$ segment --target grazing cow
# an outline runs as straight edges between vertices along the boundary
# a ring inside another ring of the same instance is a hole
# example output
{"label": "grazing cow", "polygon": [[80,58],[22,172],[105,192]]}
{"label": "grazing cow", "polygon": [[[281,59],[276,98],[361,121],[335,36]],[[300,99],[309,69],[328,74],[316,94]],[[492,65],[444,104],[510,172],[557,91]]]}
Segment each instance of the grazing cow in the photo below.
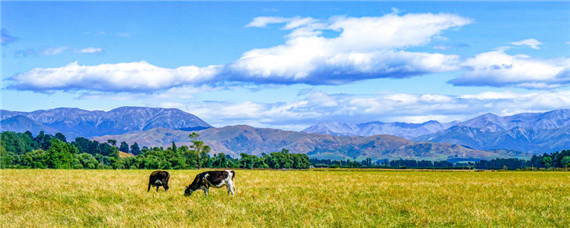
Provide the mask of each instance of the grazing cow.
{"label": "grazing cow", "polygon": [[160,185],[161,187],[162,185],[166,192],[169,188],[168,183],[170,175],[168,172],[164,171],[153,171],[150,176],[149,179],[148,188],[147,192],[150,191],[151,185],[154,186],[156,186],[158,192]]}
{"label": "grazing cow", "polygon": [[197,175],[192,183],[188,186],[186,188],[184,195],[189,196],[195,191],[199,190],[203,190],[207,197],[209,188],[212,187],[219,188],[225,185],[228,191],[228,195],[234,195],[234,183],[235,171],[231,170],[227,170],[223,171],[209,171],[201,173]]}

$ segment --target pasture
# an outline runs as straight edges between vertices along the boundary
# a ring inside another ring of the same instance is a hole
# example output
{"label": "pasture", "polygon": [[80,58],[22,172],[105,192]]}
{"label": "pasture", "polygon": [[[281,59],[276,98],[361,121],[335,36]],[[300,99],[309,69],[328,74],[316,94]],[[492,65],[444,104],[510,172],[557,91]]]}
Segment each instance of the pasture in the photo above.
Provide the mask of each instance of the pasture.
{"label": "pasture", "polygon": [[148,176],[153,170],[0,170],[1,205],[0,210],[1,216],[0,227],[58,226],[139,227],[143,226],[160,227],[366,227],[449,226],[570,227],[570,172],[494,172],[355,170],[323,171],[236,170],[236,193],[234,197],[228,196],[225,189],[211,189],[208,198],[200,190],[189,197],[183,197],[184,189],[200,171],[196,170],[170,170],[170,190],[166,193],[162,187],[158,193],[153,189],[147,193]]}

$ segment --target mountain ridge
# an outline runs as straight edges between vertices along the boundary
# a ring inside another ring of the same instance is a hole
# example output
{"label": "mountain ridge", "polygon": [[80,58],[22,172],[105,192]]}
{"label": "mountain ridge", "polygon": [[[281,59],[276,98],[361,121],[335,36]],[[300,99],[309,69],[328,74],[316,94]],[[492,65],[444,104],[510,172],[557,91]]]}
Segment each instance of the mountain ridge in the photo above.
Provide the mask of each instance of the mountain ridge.
{"label": "mountain ridge", "polygon": [[[200,135],[199,140],[212,147],[212,153],[223,153],[235,157],[239,157],[241,153],[260,155],[287,149],[294,153],[304,153],[313,158],[332,159],[363,159],[369,157],[375,160],[386,159],[413,159],[444,160],[457,157],[482,159],[502,157],[529,157],[526,153],[517,153],[506,155],[499,152],[491,152],[472,149],[459,145],[454,145],[446,143],[421,142],[417,143],[407,139],[390,135],[378,135],[366,137],[358,136],[337,136],[322,134],[315,134],[266,128],[256,128],[246,125],[236,125],[219,128],[212,128],[196,131]],[[180,146],[192,144],[187,136],[192,132],[160,128],[157,128],[142,132],[136,132],[120,135],[109,135],[95,138],[95,140],[102,141],[113,139],[131,144],[136,142],[141,146],[158,146],[169,147],[173,142]]]}
{"label": "mountain ridge", "polygon": [[40,125],[32,133],[37,134],[40,130],[49,131],[55,130],[71,137],[89,137],[100,136],[110,134],[121,134],[134,131],[142,131],[152,129],[158,127],[162,127],[175,129],[198,130],[213,127],[193,114],[184,112],[178,109],[139,107],[126,106],[106,111],[99,110],[91,111],[75,108],[60,108],[44,110],[39,110],[31,112],[21,112],[4,110],[0,110],[0,118],[2,131],[21,131],[17,126],[17,119],[12,119],[17,116],[22,116],[41,124],[46,129],[41,129]]}

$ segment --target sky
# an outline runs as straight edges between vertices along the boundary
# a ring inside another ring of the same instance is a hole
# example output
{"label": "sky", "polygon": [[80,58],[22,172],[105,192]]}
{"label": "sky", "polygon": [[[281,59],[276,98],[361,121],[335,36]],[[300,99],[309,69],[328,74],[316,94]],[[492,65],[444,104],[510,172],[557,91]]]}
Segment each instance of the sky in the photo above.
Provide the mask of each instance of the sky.
{"label": "sky", "polygon": [[570,107],[570,2],[486,2],[396,2],[388,1],[356,2],[133,2],[23,2],[1,1],[1,109],[13,111],[30,111],[63,107],[105,111],[124,106],[175,108],[194,114],[215,127],[239,124],[298,131],[320,122],[362,123],[375,121],[420,123],[431,120],[443,122],[462,121],[487,113],[504,116],[527,112],[541,112]]}

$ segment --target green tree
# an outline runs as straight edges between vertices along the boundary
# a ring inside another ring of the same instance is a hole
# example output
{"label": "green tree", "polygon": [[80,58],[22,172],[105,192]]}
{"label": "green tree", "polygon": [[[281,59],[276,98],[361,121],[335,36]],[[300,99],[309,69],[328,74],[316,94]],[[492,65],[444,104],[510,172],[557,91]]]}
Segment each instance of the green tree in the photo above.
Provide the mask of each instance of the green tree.
{"label": "green tree", "polygon": [[50,146],[47,152],[48,160],[48,168],[63,169],[71,169],[75,167],[75,160],[74,156],[78,153],[78,149],[74,146],[72,144],[66,143],[56,138],[52,138],[50,142]]}
{"label": "green tree", "polygon": [[127,143],[123,141],[123,143],[122,141],[119,148],[119,152],[120,151],[128,153],[129,151],[129,147]]}
{"label": "green tree", "polygon": [[564,156],[561,160],[562,165],[565,167],[566,171],[568,171],[568,167],[570,164],[570,156]]}
{"label": "green tree", "polygon": [[111,146],[115,147],[117,142],[117,141],[113,139],[110,139],[106,141],[110,144],[111,144]]}
{"label": "green tree", "polygon": [[48,150],[50,146],[50,142],[52,137],[51,135],[47,135],[43,132],[45,131],[40,131],[40,132],[34,139],[38,144],[39,148],[43,149],[44,150]]}
{"label": "green tree", "polygon": [[138,144],[136,142],[132,145],[131,146],[131,153],[135,155],[137,155],[141,154],[141,150]]}
{"label": "green tree", "polygon": [[198,169],[202,168],[201,167],[204,159],[202,158],[203,156],[208,154],[211,150],[210,146],[206,145],[205,145],[203,141],[193,141],[193,143],[192,147],[195,151],[195,152],[198,156],[197,155],[198,161],[197,159]]}
{"label": "green tree", "polygon": [[65,135],[62,135],[64,134],[58,132],[58,133],[55,134],[54,138],[58,139],[63,142],[67,143],[67,141]]}
{"label": "green tree", "polygon": [[203,141],[198,141],[197,139],[199,138],[199,134],[193,132],[187,137],[189,137],[192,143],[191,147],[195,152],[197,156],[196,157],[196,161],[199,170],[202,167],[203,163],[202,159],[203,155],[207,155],[211,150],[210,146],[206,145],[205,145]]}
{"label": "green tree", "polygon": [[80,153],[82,154],[78,154],[77,158],[78,158],[83,168],[88,169],[95,169],[99,168],[99,163],[91,154],[85,153]]}
{"label": "green tree", "polygon": [[551,167],[552,162],[552,158],[549,156],[547,155],[543,157],[542,161],[545,166],[547,169]]}

